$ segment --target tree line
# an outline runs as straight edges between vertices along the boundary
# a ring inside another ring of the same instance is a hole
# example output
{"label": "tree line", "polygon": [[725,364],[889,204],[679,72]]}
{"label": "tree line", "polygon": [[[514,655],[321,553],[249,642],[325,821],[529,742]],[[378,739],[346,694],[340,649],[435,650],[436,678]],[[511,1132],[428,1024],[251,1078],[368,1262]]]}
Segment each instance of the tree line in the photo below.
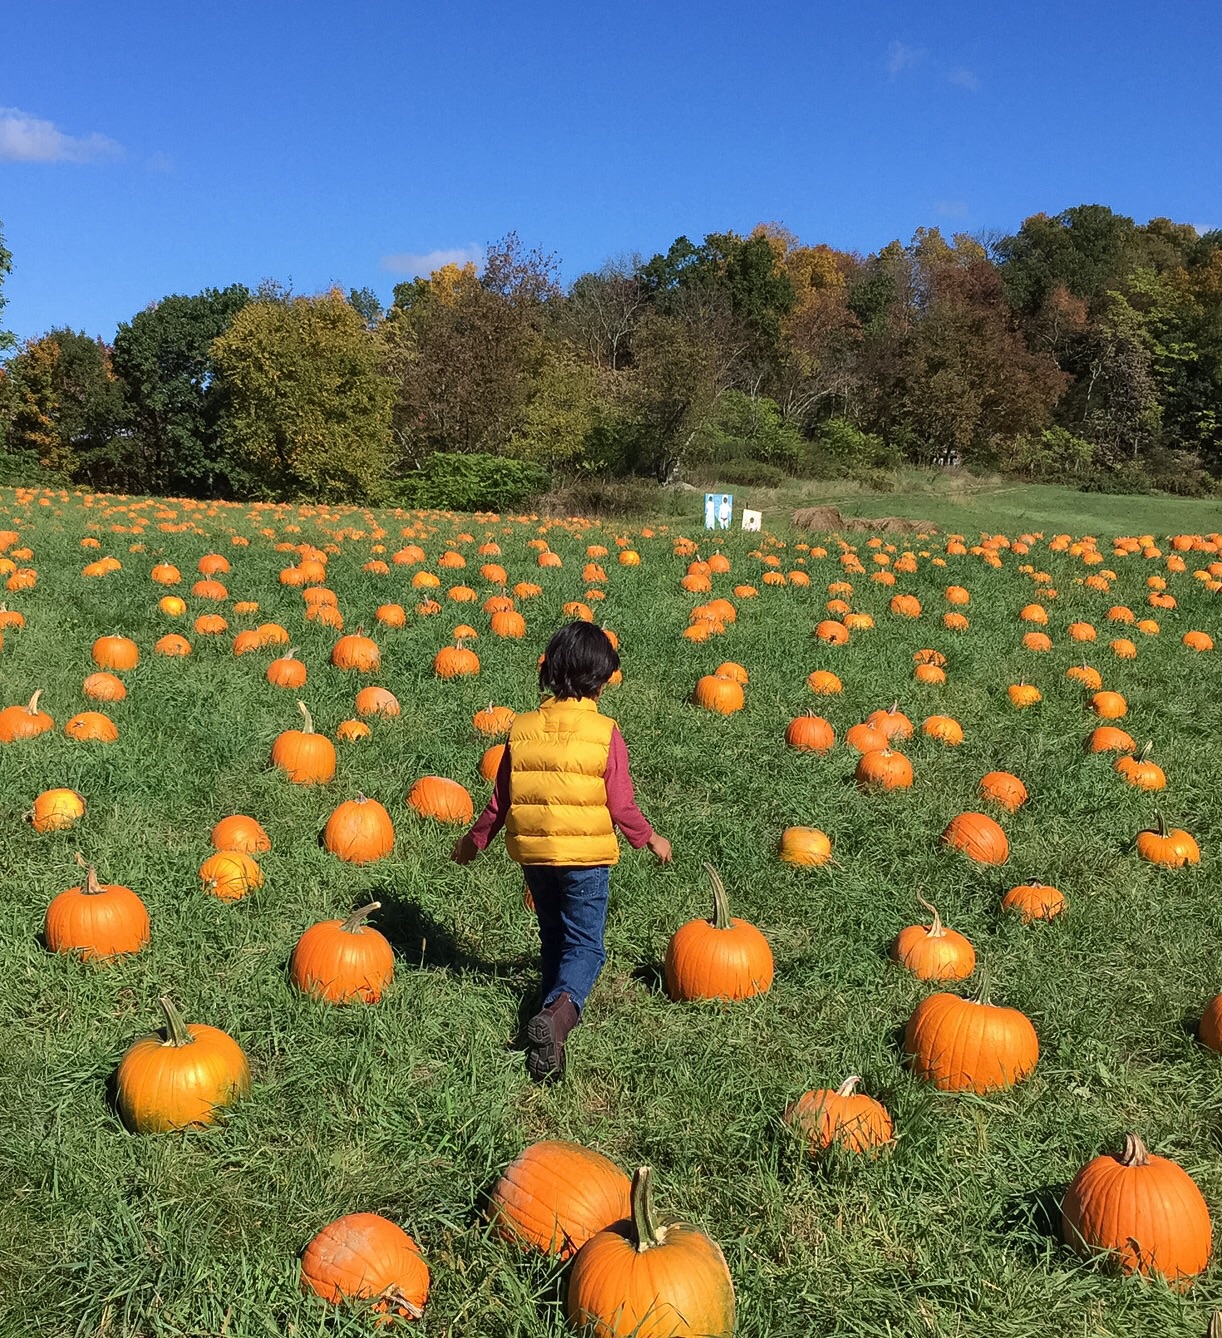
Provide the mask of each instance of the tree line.
{"label": "tree line", "polygon": [[[1157,218],[1143,225],[1096,204],[1028,218],[1012,237],[945,236],[934,227],[865,255],[804,243],[777,224],[675,241],[664,254],[616,259],[562,287],[556,257],[525,247],[513,233],[489,247],[482,267],[449,265],[397,286],[386,309],[369,290],[298,296],[269,281],[253,291],[239,284],[160,299],[119,326],[112,342],[63,328],[11,347],[0,371],[0,479],[63,481],[124,492],[463,505],[541,489],[555,476],[649,477],[667,483],[689,471],[750,487],[793,476],[873,478],[901,464],[946,461],[1111,491],[1211,492],[1222,473],[1222,235]],[[11,259],[0,237],[0,309]]]}

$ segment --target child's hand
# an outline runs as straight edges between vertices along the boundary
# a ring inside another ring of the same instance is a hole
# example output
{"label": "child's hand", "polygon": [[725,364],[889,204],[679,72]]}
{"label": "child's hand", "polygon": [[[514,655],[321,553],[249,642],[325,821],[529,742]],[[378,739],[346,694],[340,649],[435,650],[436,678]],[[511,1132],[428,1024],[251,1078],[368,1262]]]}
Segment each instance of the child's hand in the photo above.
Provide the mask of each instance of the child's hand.
{"label": "child's hand", "polygon": [[470,863],[475,859],[479,852],[471,838],[468,832],[454,846],[450,858],[459,865],[465,865]]}
{"label": "child's hand", "polygon": [[660,864],[669,864],[672,860],[672,846],[668,839],[655,832],[646,844]]}

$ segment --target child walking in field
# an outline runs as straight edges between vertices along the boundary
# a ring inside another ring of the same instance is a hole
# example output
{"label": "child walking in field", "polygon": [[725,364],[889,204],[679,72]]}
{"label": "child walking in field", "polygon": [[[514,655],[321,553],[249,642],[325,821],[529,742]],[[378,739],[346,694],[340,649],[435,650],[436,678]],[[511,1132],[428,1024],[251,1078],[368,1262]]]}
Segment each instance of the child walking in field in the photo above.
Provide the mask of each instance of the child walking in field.
{"label": "child walking in field", "polygon": [[538,710],[516,717],[497,774],[492,798],[469,832],[454,846],[453,860],[467,865],[505,826],[508,855],[521,866],[535,905],[541,941],[542,1008],[526,1025],[527,1069],[536,1082],[564,1075],[566,1043],[606,958],[604,944],[610,869],[620,858],[616,827],[635,849],[647,846],[662,864],[671,861],[671,844],[651,828],[635,803],[626,746],[615,722],[598,712],[598,697],[619,666],[618,654],[605,633],[593,624],[575,621],[550,639],[539,672],[539,686],[545,697]]}

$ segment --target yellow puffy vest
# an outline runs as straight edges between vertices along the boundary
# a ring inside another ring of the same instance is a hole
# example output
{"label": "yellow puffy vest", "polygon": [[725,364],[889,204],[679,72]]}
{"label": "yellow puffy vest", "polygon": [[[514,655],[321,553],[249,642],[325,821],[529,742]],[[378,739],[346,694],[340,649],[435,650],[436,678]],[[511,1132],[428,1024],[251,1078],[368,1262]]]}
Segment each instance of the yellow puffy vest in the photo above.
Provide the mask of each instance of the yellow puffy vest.
{"label": "yellow puffy vest", "polygon": [[519,864],[586,867],[615,865],[619,858],[619,847],[608,808],[604,778],[615,721],[600,714],[593,699],[545,699],[539,710],[518,716],[509,732],[510,804],[505,826],[507,853]]}

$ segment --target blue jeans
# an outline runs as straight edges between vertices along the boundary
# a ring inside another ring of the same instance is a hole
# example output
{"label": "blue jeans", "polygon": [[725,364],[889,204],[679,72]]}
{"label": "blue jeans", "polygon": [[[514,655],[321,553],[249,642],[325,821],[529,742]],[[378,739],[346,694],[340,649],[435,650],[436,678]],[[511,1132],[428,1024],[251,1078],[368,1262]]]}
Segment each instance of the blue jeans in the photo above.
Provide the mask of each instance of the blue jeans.
{"label": "blue jeans", "polygon": [[523,865],[523,873],[534,900],[540,935],[543,1001],[545,1007],[567,992],[580,1013],[606,959],[603,939],[609,896],[609,868],[605,866],[591,868]]}

